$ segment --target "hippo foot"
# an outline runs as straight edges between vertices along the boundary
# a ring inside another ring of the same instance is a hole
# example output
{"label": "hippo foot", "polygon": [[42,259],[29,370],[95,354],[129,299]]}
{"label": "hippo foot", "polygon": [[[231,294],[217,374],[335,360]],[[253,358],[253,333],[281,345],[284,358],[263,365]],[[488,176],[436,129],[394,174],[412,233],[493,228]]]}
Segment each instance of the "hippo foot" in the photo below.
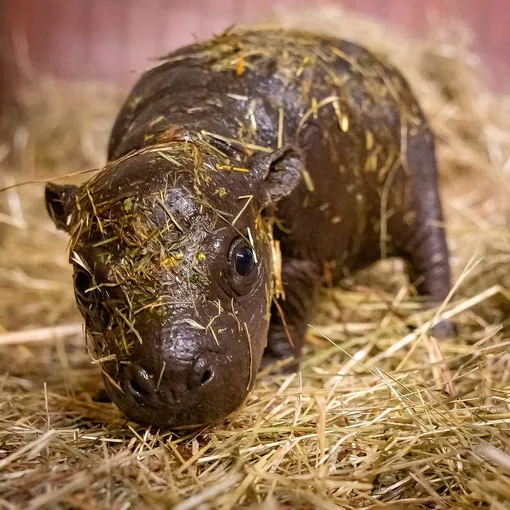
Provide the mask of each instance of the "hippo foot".
{"label": "hippo foot", "polygon": [[441,321],[432,328],[431,327],[430,334],[439,339],[445,339],[457,335],[458,331],[457,325],[449,321]]}
{"label": "hippo foot", "polygon": [[105,389],[100,389],[92,398],[93,401],[99,403],[111,403],[111,400],[108,394]]}
{"label": "hippo foot", "polygon": [[299,361],[291,356],[293,355],[283,357],[266,352],[263,357],[260,369],[262,370],[270,368],[269,373],[273,375],[282,374],[290,374],[299,371]]}
{"label": "hippo foot", "polygon": [[[441,321],[433,327],[428,330],[428,334],[438,339],[445,339],[450,338],[458,334],[458,330],[457,325],[449,321]],[[408,330],[412,331],[416,330],[416,326],[412,325],[408,325]]]}

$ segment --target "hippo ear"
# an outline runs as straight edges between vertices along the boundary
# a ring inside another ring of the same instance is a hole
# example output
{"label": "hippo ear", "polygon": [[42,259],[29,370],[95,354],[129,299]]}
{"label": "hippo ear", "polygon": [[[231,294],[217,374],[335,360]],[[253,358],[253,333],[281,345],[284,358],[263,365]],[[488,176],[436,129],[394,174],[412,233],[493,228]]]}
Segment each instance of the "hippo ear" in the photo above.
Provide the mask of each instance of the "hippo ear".
{"label": "hippo ear", "polygon": [[303,158],[301,154],[295,149],[291,147],[286,147],[273,153],[266,159],[265,165],[265,178],[262,187],[262,195],[261,204],[264,209],[277,203],[283,198],[292,193],[301,180],[304,167]]}
{"label": "hippo ear", "polygon": [[45,198],[46,208],[51,218],[58,229],[68,232],[69,230],[69,220],[75,204],[75,199],[78,187],[74,185],[59,185],[51,183],[48,183],[45,188]]}

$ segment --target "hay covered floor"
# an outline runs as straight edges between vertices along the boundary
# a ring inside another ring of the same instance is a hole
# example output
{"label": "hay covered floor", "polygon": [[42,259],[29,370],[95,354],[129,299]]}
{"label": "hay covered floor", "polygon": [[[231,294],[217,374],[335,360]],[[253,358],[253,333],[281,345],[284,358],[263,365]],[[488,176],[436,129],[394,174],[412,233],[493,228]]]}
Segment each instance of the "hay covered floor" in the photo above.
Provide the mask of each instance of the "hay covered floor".
{"label": "hay covered floor", "polygon": [[[319,30],[354,39],[391,56],[415,87],[438,135],[441,178],[456,287],[453,299],[438,311],[459,324],[459,338],[439,342],[423,333],[432,314],[422,312],[397,262],[387,261],[345,283],[343,287],[327,293],[311,330],[301,373],[282,376],[262,375],[245,405],[227,421],[215,427],[183,435],[147,430],[125,421],[115,406],[93,400],[101,386],[99,369],[89,361],[73,296],[64,235],[57,233],[44,213],[42,183],[15,188],[0,194],[0,509],[72,508],[81,509],[228,509],[232,508],[289,509],[431,508],[444,509],[510,509],[510,279],[507,268],[510,258],[510,158],[510,97],[497,96],[484,88],[477,57],[470,52],[471,37],[462,27],[442,27],[423,41],[412,40],[376,24],[329,7],[299,13],[281,12],[274,15],[284,24]],[[42,78],[20,97],[24,109],[7,127],[12,134],[0,146],[0,185],[57,176],[103,165],[109,127],[125,92],[87,84],[58,84]],[[418,328],[411,334],[405,324],[415,324]]]}

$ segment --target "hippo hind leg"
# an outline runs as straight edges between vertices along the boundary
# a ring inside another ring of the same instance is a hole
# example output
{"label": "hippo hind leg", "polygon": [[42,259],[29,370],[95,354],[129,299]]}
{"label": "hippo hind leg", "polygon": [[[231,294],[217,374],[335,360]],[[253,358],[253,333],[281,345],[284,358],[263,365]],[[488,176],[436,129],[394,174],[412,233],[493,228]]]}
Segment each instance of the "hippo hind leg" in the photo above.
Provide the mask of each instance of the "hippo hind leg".
{"label": "hippo hind leg", "polygon": [[[416,288],[419,294],[427,298],[428,305],[432,307],[440,305],[447,297],[451,289],[451,277],[448,248],[443,224],[444,220],[438,189],[437,168],[434,139],[428,127],[424,126],[418,133],[408,137],[407,146],[407,169],[401,169],[409,173],[411,178],[407,181],[409,196],[410,215],[402,214],[394,215],[399,218],[395,222],[388,221],[388,232],[394,241],[397,253],[408,262],[410,280],[416,283]],[[455,333],[455,328],[451,322],[441,322],[433,330],[434,335],[444,337]],[[405,224],[405,217],[412,218],[412,224]],[[402,234],[409,231],[408,235]]]}

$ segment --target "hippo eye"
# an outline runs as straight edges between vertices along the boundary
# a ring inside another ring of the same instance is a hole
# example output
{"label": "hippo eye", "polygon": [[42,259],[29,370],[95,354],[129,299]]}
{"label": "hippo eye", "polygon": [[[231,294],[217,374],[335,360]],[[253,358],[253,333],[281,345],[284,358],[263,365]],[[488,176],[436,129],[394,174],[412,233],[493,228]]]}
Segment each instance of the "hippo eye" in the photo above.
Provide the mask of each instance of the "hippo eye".
{"label": "hippo eye", "polygon": [[79,268],[75,273],[74,278],[74,284],[75,292],[77,296],[81,301],[85,302],[89,302],[93,301],[93,293],[89,290],[94,286],[91,275],[87,272]]}
{"label": "hippo eye", "polygon": [[257,263],[256,256],[253,248],[249,245],[244,237],[237,237],[232,242],[229,249],[228,258],[228,272],[226,273],[229,288],[233,291],[233,296],[242,296],[250,293],[253,287],[259,279],[260,273],[260,264]]}
{"label": "hippo eye", "polygon": [[255,265],[255,259],[254,254],[252,249],[246,246],[242,246],[235,254],[235,269],[238,274],[242,276],[246,276],[249,275]]}
{"label": "hippo eye", "polygon": [[92,327],[97,331],[103,331],[111,322],[111,316],[107,308],[102,301],[100,292],[95,285],[92,275],[80,268],[76,268],[74,275],[74,284],[75,296],[80,310],[82,314],[86,319],[88,327]]}

